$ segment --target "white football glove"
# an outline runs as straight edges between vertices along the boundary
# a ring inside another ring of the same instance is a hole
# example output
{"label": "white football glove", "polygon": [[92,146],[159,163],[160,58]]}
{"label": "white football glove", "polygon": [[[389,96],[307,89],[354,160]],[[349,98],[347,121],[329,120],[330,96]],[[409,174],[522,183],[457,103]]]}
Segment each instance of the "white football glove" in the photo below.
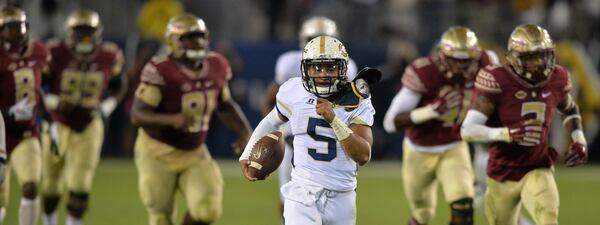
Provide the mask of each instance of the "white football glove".
{"label": "white football glove", "polygon": [[33,116],[33,112],[35,104],[28,104],[29,98],[24,98],[16,104],[9,108],[9,114],[13,117],[15,121],[21,121],[30,120]]}
{"label": "white football glove", "polygon": [[114,111],[117,106],[118,102],[116,98],[111,96],[112,97],[109,97],[100,103],[100,107],[99,107],[101,112],[104,117],[108,118],[113,111]]}
{"label": "white football glove", "polygon": [[56,110],[58,107],[60,100],[59,96],[58,96],[54,94],[45,94],[44,97],[44,103],[47,110]]}

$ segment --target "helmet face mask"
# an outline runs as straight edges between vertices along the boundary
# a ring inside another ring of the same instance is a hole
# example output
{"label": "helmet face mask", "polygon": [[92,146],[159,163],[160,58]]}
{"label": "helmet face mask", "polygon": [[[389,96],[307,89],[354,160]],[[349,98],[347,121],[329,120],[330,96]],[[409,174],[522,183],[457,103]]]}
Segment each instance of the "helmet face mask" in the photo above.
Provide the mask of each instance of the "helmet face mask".
{"label": "helmet face mask", "polygon": [[507,60],[515,73],[520,77],[532,85],[536,85],[547,80],[554,68],[555,63],[554,46],[553,42],[549,34],[545,29],[533,24],[525,24],[516,27],[509,38]]}
{"label": "helmet face mask", "polygon": [[72,33],[70,38],[74,44],[73,48],[74,48],[76,52],[85,54],[89,53],[93,51],[98,40],[96,40],[96,35],[97,29],[93,27],[89,26],[82,25],[72,28],[73,33]]}
{"label": "helmet face mask", "polygon": [[77,53],[86,55],[92,53],[97,45],[101,42],[101,34],[103,29],[98,12],[82,9],[80,10],[76,10],[70,14],[66,21],[64,26],[66,35],[65,41],[67,45]]}
{"label": "helmet face mask", "polygon": [[548,77],[552,70],[554,66],[555,61],[554,52],[550,50],[545,50],[541,51],[531,52],[524,54],[520,54],[516,56],[518,65],[519,64],[519,68],[522,68],[520,75],[524,78],[530,83],[535,84],[545,81]]}
{"label": "helmet face mask", "polygon": [[205,58],[209,51],[209,32],[203,20],[191,14],[185,14],[171,18],[166,28],[165,37],[167,44],[167,51],[169,55],[177,59],[180,59],[193,68],[200,68],[202,64],[202,60]]}
{"label": "helmet face mask", "polygon": [[208,51],[208,40],[205,33],[200,32],[193,32],[182,35],[179,41],[180,41],[181,46],[185,51],[183,57],[191,61],[195,61],[203,59],[206,55]]}
{"label": "helmet face mask", "polygon": [[472,78],[475,74],[477,69],[478,63],[477,59],[469,58],[461,59],[463,58],[457,58],[449,57],[444,55],[442,56],[446,69],[446,74],[447,78],[456,83],[461,83],[468,79]]}
{"label": "helmet face mask", "polygon": [[301,65],[302,79],[305,90],[319,97],[329,97],[339,92],[344,89],[348,83],[347,71],[348,59],[348,55],[342,43],[338,40],[332,37],[326,36],[319,36],[308,42],[303,51]]}
{"label": "helmet face mask", "polygon": [[26,17],[25,12],[20,9],[13,7],[5,7],[0,10],[0,41],[1,47],[5,52],[20,54],[26,49],[29,38],[29,29]]}
{"label": "helmet face mask", "polygon": [[474,32],[467,28],[466,27],[454,26],[445,31],[441,38],[438,48],[440,57],[443,64],[446,69],[446,77],[454,82],[460,83],[475,76],[477,70],[479,58],[481,54],[481,48],[479,47],[478,40]]}
{"label": "helmet face mask", "polygon": [[328,97],[340,91],[342,87],[344,87],[347,82],[347,77],[345,73],[347,66],[343,60],[339,59],[329,59],[325,60],[303,60],[302,64],[303,78],[305,89],[319,97]]}

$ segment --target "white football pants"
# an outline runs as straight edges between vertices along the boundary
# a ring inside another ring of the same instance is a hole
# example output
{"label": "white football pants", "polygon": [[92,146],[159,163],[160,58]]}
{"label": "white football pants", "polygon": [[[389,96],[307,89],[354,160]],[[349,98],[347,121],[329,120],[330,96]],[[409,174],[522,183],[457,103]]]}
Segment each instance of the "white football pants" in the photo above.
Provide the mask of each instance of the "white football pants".
{"label": "white football pants", "polygon": [[320,187],[301,184],[294,181],[290,181],[281,188],[281,192],[285,199],[284,204],[284,225],[356,225],[356,191],[339,192],[325,189]]}

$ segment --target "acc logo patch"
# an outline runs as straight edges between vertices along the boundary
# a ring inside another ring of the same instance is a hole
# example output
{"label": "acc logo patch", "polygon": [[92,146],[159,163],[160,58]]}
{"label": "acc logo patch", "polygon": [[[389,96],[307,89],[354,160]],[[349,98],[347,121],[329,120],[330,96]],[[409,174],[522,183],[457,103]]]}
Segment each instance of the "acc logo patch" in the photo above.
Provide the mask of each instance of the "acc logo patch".
{"label": "acc logo patch", "polygon": [[516,92],[514,96],[518,99],[522,100],[526,98],[527,97],[527,93],[524,91],[520,90]]}

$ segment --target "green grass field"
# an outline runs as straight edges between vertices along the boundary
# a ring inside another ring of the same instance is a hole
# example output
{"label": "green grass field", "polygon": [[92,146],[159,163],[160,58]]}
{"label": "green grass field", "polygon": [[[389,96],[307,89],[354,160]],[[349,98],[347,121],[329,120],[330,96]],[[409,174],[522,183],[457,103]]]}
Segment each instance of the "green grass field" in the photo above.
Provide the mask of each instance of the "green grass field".
{"label": "green grass field", "polygon": [[[91,208],[85,219],[85,225],[142,225],[147,224],[146,214],[139,197],[137,190],[137,177],[133,161],[126,159],[119,160],[109,159],[104,159],[99,167],[91,199]],[[408,211],[401,183],[399,162],[371,162],[359,172],[359,184],[357,201],[358,213],[358,219],[357,224],[364,225],[406,224]],[[276,177],[263,182],[250,183],[245,181],[240,174],[237,162],[230,160],[220,160],[220,164],[226,183],[225,188],[224,211],[223,216],[215,225],[279,225],[278,192]],[[600,175],[600,166],[587,166],[580,168],[568,169],[563,167],[557,168],[556,176],[561,197],[560,218],[560,224],[579,225],[591,225],[600,224]],[[11,191],[11,204],[7,211],[6,225],[18,225],[18,205],[20,196],[13,176]],[[438,204],[438,213],[432,224],[446,224],[449,217],[447,206],[443,204]],[[486,224],[481,211],[477,211],[476,224]],[[183,203],[179,198],[178,211],[181,215],[185,210]],[[63,201],[61,208],[61,221],[63,221],[65,213]],[[444,203],[440,196],[438,203]]]}

